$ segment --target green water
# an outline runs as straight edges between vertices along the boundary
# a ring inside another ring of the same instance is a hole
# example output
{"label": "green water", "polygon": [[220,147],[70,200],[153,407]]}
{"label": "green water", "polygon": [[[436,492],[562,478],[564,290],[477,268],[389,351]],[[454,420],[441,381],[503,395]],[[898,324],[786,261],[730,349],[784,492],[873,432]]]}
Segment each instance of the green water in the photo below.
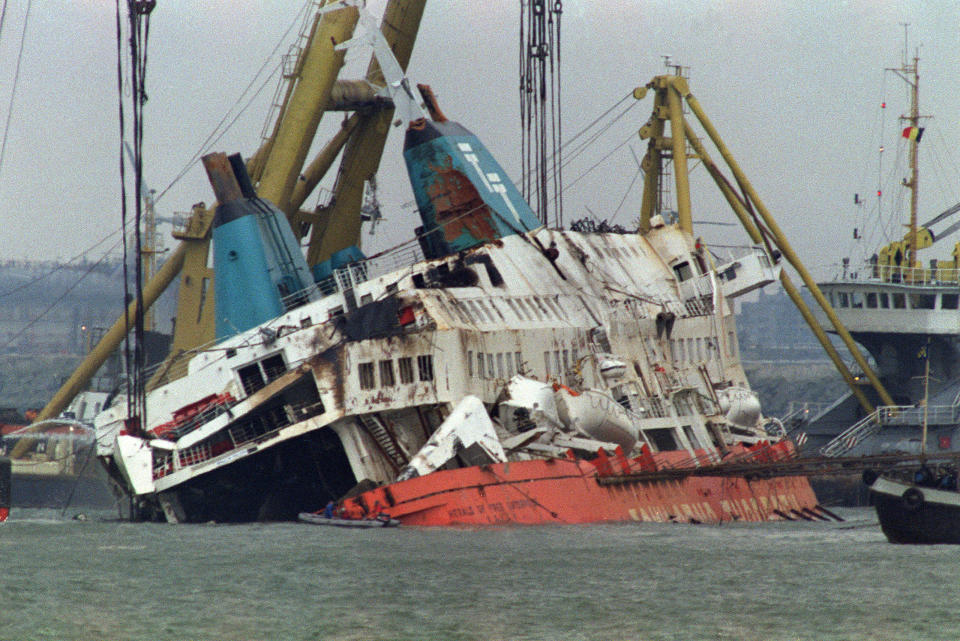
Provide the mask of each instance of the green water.
{"label": "green water", "polygon": [[299,524],[205,525],[130,524],[92,518],[85,522],[61,519],[54,513],[22,511],[0,526],[0,639],[287,640],[327,639],[574,640],[960,639],[960,610],[953,592],[957,546],[900,547],[886,543],[870,509],[842,511],[850,519],[844,524],[779,523],[714,526],[666,524],[532,527],[468,530],[398,528],[390,530],[344,530]]}

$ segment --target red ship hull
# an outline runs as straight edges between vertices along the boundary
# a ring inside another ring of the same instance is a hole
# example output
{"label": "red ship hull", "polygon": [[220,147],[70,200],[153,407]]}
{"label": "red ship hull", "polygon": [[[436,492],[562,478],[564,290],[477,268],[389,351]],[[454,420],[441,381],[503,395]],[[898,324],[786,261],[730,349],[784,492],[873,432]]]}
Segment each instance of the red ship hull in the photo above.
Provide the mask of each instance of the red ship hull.
{"label": "red ship hull", "polygon": [[[583,461],[567,459],[534,460],[478,466],[438,472],[376,488],[344,502],[345,512],[359,516],[385,512],[405,525],[428,526],[464,526],[518,524],[562,524],[642,521],[670,521],[715,523],[734,520],[755,521],[775,520],[817,508],[817,499],[806,477],[784,477],[748,480],[742,476],[712,476],[689,474],[669,479],[644,478],[638,471],[677,469],[682,452],[669,452],[632,459]],[[777,458],[789,453],[789,444],[766,447],[764,460],[770,460],[770,448],[776,448]],[[693,471],[692,460],[685,463]],[[751,450],[740,450],[749,457]]]}

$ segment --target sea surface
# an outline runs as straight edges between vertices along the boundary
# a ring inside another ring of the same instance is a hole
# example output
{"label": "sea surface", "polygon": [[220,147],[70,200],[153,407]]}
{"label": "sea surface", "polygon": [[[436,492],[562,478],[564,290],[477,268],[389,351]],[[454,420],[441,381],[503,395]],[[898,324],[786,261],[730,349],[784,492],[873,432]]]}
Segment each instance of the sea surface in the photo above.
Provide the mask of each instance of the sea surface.
{"label": "sea surface", "polygon": [[708,525],[666,524],[513,527],[490,529],[419,529],[344,530],[293,523],[222,525],[133,524],[109,519],[110,514],[90,514],[85,522],[55,511],[19,510],[0,529],[0,639],[127,640],[317,640],[321,639],[448,640],[825,640],[960,639],[960,600],[956,590],[959,546],[900,546],[886,543],[871,508],[839,510],[846,523],[783,523]]}

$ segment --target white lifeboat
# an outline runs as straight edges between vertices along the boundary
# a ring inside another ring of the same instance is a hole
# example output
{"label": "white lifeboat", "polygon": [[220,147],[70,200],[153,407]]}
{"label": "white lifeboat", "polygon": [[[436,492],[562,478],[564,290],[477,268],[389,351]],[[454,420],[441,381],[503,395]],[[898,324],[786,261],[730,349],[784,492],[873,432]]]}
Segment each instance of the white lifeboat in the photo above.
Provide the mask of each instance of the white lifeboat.
{"label": "white lifeboat", "polygon": [[752,427],[756,426],[761,414],[761,405],[758,396],[751,390],[740,387],[733,387],[717,391],[718,400],[720,408],[730,423],[742,427]]}
{"label": "white lifeboat", "polygon": [[625,453],[629,453],[637,442],[639,434],[628,413],[612,396],[601,391],[590,389],[576,393],[561,385],[554,394],[559,418],[569,429],[586,435],[596,440],[615,443],[621,446]]}

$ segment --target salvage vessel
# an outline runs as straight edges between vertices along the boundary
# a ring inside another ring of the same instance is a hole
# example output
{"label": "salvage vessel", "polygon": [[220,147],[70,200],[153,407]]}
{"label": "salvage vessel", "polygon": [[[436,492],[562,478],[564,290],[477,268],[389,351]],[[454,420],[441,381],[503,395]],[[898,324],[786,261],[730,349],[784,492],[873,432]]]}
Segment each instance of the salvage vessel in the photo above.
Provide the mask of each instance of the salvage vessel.
{"label": "salvage vessel", "polygon": [[[202,159],[219,205],[196,215],[197,227],[206,219],[213,242],[214,341],[178,353],[153,375],[139,415],[134,397],[120,394],[96,420],[98,454],[116,485],[129,495],[130,517],[175,522],[293,520],[334,500],[347,512],[374,516],[384,512],[404,524],[443,525],[758,520],[785,518],[817,510],[816,498],[805,477],[734,476],[704,472],[725,462],[772,461],[794,456],[793,444],[765,417],[740,365],[731,300],[777,279],[779,254],[760,244],[714,254],[693,232],[686,168],[688,136],[697,157],[717,170],[684,121],[681,101],[700,111],[681,74],[658,76],[633,96],[654,98],[653,114],[640,133],[648,142],[639,229],[630,231],[582,223],[547,227],[477,136],[444,116],[428,88],[414,90],[375,24],[350,42],[371,45],[384,76],[381,94],[405,131],[404,158],[422,223],[412,241],[368,258],[354,245],[319,258],[297,242],[317,220],[273,203],[257,161],[216,153]],[[315,24],[315,46],[341,49],[343,38],[324,37],[353,7],[324,8]],[[669,162],[675,175],[677,210],[672,212],[663,196]]]}
{"label": "salvage vessel", "polygon": [[[805,453],[830,457],[896,454],[937,456],[956,453],[960,445],[960,383],[957,368],[960,361],[960,333],[956,330],[960,297],[956,291],[960,278],[960,244],[954,241],[948,258],[934,258],[929,254],[960,227],[955,219],[960,203],[922,222],[919,204],[919,154],[924,130],[919,101],[919,54],[908,60],[905,56],[900,68],[887,69],[905,81],[911,100],[897,130],[909,165],[909,175],[899,182],[910,205],[903,227],[907,228],[903,236],[882,246],[859,266],[845,257],[835,277],[819,284],[833,308],[854,339],[868,351],[875,365],[878,384],[871,385],[860,377],[851,393],[833,401],[807,423],[796,428],[808,437]],[[838,496],[851,503],[859,484],[850,479]],[[833,331],[823,313],[817,317],[824,330]]]}

